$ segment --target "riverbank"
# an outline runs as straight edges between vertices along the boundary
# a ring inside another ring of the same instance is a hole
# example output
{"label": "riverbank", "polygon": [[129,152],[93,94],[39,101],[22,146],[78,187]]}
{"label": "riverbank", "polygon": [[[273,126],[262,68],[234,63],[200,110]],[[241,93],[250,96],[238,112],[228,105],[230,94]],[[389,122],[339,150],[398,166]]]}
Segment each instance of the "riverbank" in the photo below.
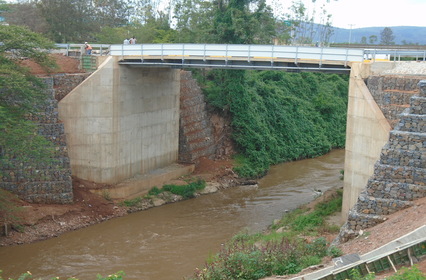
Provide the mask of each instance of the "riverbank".
{"label": "riverbank", "polygon": [[[362,234],[356,238],[337,246],[341,250],[342,255],[353,254],[363,255],[409,233],[426,224],[426,197],[424,197],[415,201],[413,206],[389,215],[384,222],[375,226],[364,230]],[[333,266],[331,259],[325,258],[320,266],[314,266],[306,269],[296,275],[274,276],[265,278],[262,280],[267,280],[290,279],[296,276],[299,276],[313,272],[314,270],[329,266]],[[426,260],[424,259],[417,263],[419,270],[426,274]],[[376,279],[383,279],[395,273],[392,271],[388,271],[376,276]],[[397,268],[399,271],[400,267]]]}
{"label": "riverbank", "polygon": [[[59,236],[64,233],[106,221],[110,219],[123,216],[136,211],[140,211],[170,203],[180,201],[184,198],[175,195],[166,197],[160,197],[153,199],[141,199],[137,205],[125,206],[119,201],[113,201],[106,196],[98,195],[91,192],[89,188],[93,188],[93,183],[73,178],[73,186],[74,200],[73,204],[35,204],[16,199],[14,199],[17,207],[16,216],[18,217],[17,226],[8,229],[8,236],[0,236],[0,246],[7,246],[31,243]],[[240,179],[232,170],[233,160],[219,160],[215,161],[207,159],[201,159],[191,177],[198,178],[206,181],[207,187],[196,195],[212,193],[220,189],[232,187],[246,182]],[[181,178],[167,183],[182,184],[189,178]],[[256,183],[251,180],[250,183]]]}
{"label": "riverbank", "polygon": [[[404,234],[403,230],[406,226],[414,227],[419,223],[425,223],[424,219],[426,216],[424,210],[425,202],[420,201],[416,203],[415,210],[419,212],[410,215],[409,212],[402,213],[414,219],[412,220],[404,219],[400,219],[396,221],[390,218],[387,222],[391,222],[386,231],[381,229],[365,230],[369,233],[360,238],[356,239],[357,243],[349,243],[348,252],[358,252],[359,250],[358,246],[364,250],[369,250],[372,245],[368,243],[372,241],[370,236],[377,233],[380,238],[388,237],[393,238],[393,234]],[[201,177],[210,182],[221,182],[224,186],[228,185],[228,187],[235,183],[238,178],[234,178],[230,167],[232,167],[232,162],[222,161],[224,162],[213,162],[206,160],[196,172],[196,175]],[[96,201],[93,201],[91,197],[82,197],[79,203],[84,202],[85,210],[88,215],[93,214],[96,220],[97,217],[98,221],[93,223],[103,222],[100,218],[95,215],[100,209],[96,207]],[[56,223],[55,227],[49,228],[49,224],[45,229],[50,230],[47,235],[52,232],[57,235],[61,234],[56,231],[58,225],[67,228],[69,228],[73,223],[65,224],[68,220],[63,220],[64,216],[59,216],[59,214],[52,217],[45,216],[47,220]],[[324,191],[324,194],[311,203],[307,205],[309,207],[323,200],[328,195],[328,191]],[[103,199],[100,201],[104,203],[109,207],[117,206],[116,211],[121,209],[119,205],[115,205],[102,197],[99,198]],[[42,233],[44,229],[42,227],[40,223],[36,226],[34,226],[38,233]],[[80,186],[80,188],[76,191],[85,191],[87,187]],[[334,236],[329,234],[327,240],[332,240]],[[338,220],[339,215],[336,215],[333,223]],[[129,208],[122,208],[126,210],[123,215],[126,215]],[[72,214],[78,214],[82,218],[86,218],[82,214],[74,213]],[[291,164],[287,164],[285,168],[289,169]],[[200,199],[202,201],[210,198],[206,197]],[[406,232],[410,231],[410,227],[407,227]],[[50,237],[43,236],[42,238],[45,239]],[[197,201],[191,201],[191,203],[197,203]],[[131,269],[123,269],[127,272]],[[42,210],[40,208],[38,211],[34,211],[34,213]],[[277,279],[282,279],[282,277],[277,277]],[[407,221],[407,225],[403,223]],[[395,228],[395,232],[391,231]],[[153,230],[153,232],[157,232],[157,230]],[[25,246],[20,247],[25,249]],[[156,211],[161,209],[154,209]],[[374,244],[377,242],[373,240]],[[221,195],[222,192],[217,194]],[[126,219],[131,217],[125,217]],[[121,219],[117,219],[119,222]],[[16,249],[10,248],[10,249],[14,250]],[[162,279],[161,277],[156,279]]]}

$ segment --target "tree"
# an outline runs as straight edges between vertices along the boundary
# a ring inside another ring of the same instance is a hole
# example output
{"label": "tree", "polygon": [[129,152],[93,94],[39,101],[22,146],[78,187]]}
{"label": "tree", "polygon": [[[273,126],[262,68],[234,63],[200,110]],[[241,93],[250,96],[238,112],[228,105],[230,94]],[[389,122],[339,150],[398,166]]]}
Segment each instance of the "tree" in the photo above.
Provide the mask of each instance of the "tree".
{"label": "tree", "polygon": [[363,45],[367,44],[367,38],[364,36],[362,36],[361,40],[361,44],[365,44]]}
{"label": "tree", "polygon": [[45,19],[42,15],[40,9],[39,10],[34,2],[30,2],[26,3],[22,3],[12,4],[8,5],[9,8],[7,12],[4,13],[4,17],[9,24],[24,26],[28,28],[32,31],[39,33],[44,33],[45,35],[48,31],[48,25]]}
{"label": "tree", "polygon": [[211,23],[213,19],[212,10],[211,12],[212,6],[211,8],[212,3],[200,0],[181,0],[180,2],[176,3],[174,11],[174,17],[176,21],[176,29],[179,33],[179,37],[178,42],[189,43],[200,43],[204,41],[207,42],[211,40],[204,39],[206,34],[208,34],[211,27]]}
{"label": "tree", "polygon": [[[315,41],[319,41],[323,44],[327,44],[330,40],[331,36],[333,33],[333,29],[331,25],[331,15],[327,12],[325,4],[319,7],[319,11],[315,8],[311,11],[300,1],[294,1],[286,17],[292,24],[291,32],[292,36],[292,44],[311,44]],[[317,1],[313,0],[311,1],[314,3]]]}
{"label": "tree", "polygon": [[369,36],[369,43],[371,44],[375,44],[376,43],[378,39],[376,35],[373,35]]}
{"label": "tree", "polygon": [[44,17],[49,27],[49,37],[56,42],[60,43],[75,42],[91,41],[94,33],[100,29],[100,25],[96,23],[95,18],[96,18],[93,6],[86,0],[39,0],[37,6],[41,11],[42,16]]}
{"label": "tree", "polygon": [[130,12],[131,7],[126,1],[120,0],[93,0],[94,11],[95,19],[96,23],[99,24],[100,28],[107,27],[117,27],[122,26],[128,23],[128,19]]}
{"label": "tree", "polygon": [[16,162],[47,162],[54,150],[48,148],[53,145],[47,139],[37,134],[36,126],[33,122],[28,120],[39,111],[40,106],[46,102],[46,95],[43,93],[44,85],[41,80],[31,75],[28,70],[19,65],[19,60],[23,57],[30,58],[44,67],[48,68],[54,66],[54,62],[50,59],[46,50],[50,50],[54,47],[53,43],[40,35],[32,32],[24,27],[0,25],[0,38],[2,38],[2,43],[0,46],[0,162],[3,168],[9,165],[16,164]]}
{"label": "tree", "polygon": [[381,38],[380,43],[383,45],[394,45],[395,43],[394,41],[395,37],[391,28],[387,27],[386,26],[380,34]]}
{"label": "tree", "polygon": [[177,4],[175,10],[177,23],[176,24],[178,32],[182,32],[184,40],[188,42],[219,43],[249,44],[258,43],[270,44],[275,36],[275,23],[271,9],[264,0],[217,0],[210,2],[206,2],[195,0],[184,0]]}

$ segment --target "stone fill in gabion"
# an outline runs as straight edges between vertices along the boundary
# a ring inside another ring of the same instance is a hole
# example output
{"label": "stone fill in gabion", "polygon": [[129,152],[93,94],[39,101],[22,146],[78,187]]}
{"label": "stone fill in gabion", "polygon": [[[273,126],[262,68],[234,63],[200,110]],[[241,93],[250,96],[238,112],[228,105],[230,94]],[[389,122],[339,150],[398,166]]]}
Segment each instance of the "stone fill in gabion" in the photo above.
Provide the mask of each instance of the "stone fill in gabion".
{"label": "stone fill in gabion", "polygon": [[39,114],[28,116],[28,119],[34,122],[38,125],[38,134],[43,136],[54,144],[56,152],[53,162],[42,164],[36,164],[29,162],[16,162],[11,166],[2,166],[2,175],[0,178],[0,187],[18,195],[21,199],[35,203],[41,203],[64,204],[73,202],[73,196],[71,175],[70,162],[67,150],[65,133],[63,124],[58,120],[58,108],[57,103],[61,99],[86,78],[90,74],[85,74],[58,75],[43,79],[48,88],[44,91],[49,97],[47,102]]}
{"label": "stone fill in gabion", "polygon": [[[399,119],[390,135],[389,140],[382,150],[380,160],[376,163],[374,173],[368,182],[365,190],[359,195],[357,203],[349,212],[347,223],[342,228],[336,242],[344,242],[356,236],[360,230],[371,227],[386,220],[385,216],[410,206],[413,200],[426,196],[426,80],[421,80],[417,77],[409,77],[405,79],[399,75],[390,77],[370,77],[367,82],[369,88],[380,108],[388,108],[392,102],[401,107],[401,112],[398,118],[392,117],[387,119]],[[401,105],[397,99],[403,102],[407,97],[407,91],[409,96],[409,107]],[[414,95],[412,91],[415,83],[418,88]]]}

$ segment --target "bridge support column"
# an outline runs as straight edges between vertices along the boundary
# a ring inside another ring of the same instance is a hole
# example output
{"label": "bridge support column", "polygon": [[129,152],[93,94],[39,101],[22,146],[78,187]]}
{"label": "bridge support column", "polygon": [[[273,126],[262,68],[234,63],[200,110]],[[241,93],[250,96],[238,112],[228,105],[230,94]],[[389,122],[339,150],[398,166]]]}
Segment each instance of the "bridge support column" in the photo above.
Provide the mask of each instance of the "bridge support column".
{"label": "bridge support column", "polygon": [[349,97],[347,117],[345,163],[344,172],[344,187],[342,211],[342,219],[346,220],[349,211],[357,201],[359,195],[366,186],[368,180],[374,172],[374,165],[380,157],[381,150],[388,140],[391,127],[380,109],[373,98],[364,82],[363,78],[368,77],[370,65],[359,63],[353,63],[351,70],[349,88]]}
{"label": "bridge support column", "polygon": [[115,184],[121,181],[139,174],[143,174],[155,169],[166,166],[177,161],[178,149],[180,71],[167,68],[134,68],[118,65],[118,57],[109,57],[93,74],[63,99],[59,104],[59,117],[64,123],[68,150],[71,163],[72,174],[79,178],[99,183]]}

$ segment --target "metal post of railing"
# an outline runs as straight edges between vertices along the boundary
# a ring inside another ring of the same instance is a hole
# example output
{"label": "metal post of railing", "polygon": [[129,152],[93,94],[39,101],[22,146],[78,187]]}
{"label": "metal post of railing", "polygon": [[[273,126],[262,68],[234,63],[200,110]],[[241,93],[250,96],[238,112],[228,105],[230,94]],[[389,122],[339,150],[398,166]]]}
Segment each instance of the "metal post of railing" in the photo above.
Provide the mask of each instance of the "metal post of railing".
{"label": "metal post of railing", "polygon": [[275,45],[272,45],[271,60],[271,68],[273,68],[273,58],[275,57],[274,53],[275,49],[274,51]]}
{"label": "metal post of railing", "polygon": [[228,44],[226,44],[225,59],[225,65],[228,65]]}
{"label": "metal post of railing", "polygon": [[144,59],[144,55],[143,44],[140,45],[141,49],[141,61],[143,64]]}
{"label": "metal post of railing", "polygon": [[203,56],[203,60],[205,63],[206,59],[206,50],[207,44],[204,44]]}
{"label": "metal post of railing", "polygon": [[299,64],[298,63],[297,61],[298,57],[298,52],[299,46],[296,46],[295,59],[295,65]]}
{"label": "metal post of railing", "polygon": [[348,63],[349,57],[348,59],[349,55],[349,50],[347,47],[345,55],[345,61],[344,65],[346,68]]}
{"label": "metal post of railing", "polygon": [[185,44],[183,44],[182,47],[182,57],[181,62],[182,60],[182,67],[184,65],[184,61],[185,57],[184,59],[185,55]]}
{"label": "metal post of railing", "polygon": [[248,63],[250,63],[251,53],[250,54],[251,50],[251,45],[248,45],[248,55],[247,59]]}
{"label": "metal post of railing", "polygon": [[320,70],[322,65],[323,51],[323,47],[321,47],[320,55],[319,64],[319,65]]}
{"label": "metal post of railing", "polygon": [[164,55],[164,47],[163,49],[164,45],[165,44],[161,44],[161,60],[164,61],[163,57]]}

